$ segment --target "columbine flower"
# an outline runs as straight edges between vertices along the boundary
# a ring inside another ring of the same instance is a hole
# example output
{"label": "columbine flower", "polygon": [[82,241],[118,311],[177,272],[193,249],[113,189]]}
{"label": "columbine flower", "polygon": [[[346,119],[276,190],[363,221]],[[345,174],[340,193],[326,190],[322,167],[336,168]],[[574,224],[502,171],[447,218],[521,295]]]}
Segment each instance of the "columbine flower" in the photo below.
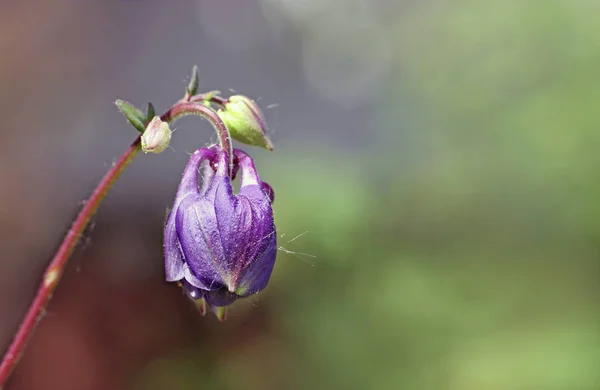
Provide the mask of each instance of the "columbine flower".
{"label": "columbine flower", "polygon": [[[276,234],[271,203],[274,195],[271,187],[260,180],[252,159],[244,152],[234,149],[234,172],[241,168],[241,188],[237,194],[233,193],[229,172],[229,160],[226,152],[217,146],[198,150],[192,155],[183,175],[172,210],[166,222],[164,241],[166,280],[180,283],[190,298],[195,300],[202,313],[206,302],[221,320],[225,318],[225,308],[237,299],[257,293],[266,287],[274,265],[277,249]],[[199,188],[199,168],[205,160],[202,188]]]}

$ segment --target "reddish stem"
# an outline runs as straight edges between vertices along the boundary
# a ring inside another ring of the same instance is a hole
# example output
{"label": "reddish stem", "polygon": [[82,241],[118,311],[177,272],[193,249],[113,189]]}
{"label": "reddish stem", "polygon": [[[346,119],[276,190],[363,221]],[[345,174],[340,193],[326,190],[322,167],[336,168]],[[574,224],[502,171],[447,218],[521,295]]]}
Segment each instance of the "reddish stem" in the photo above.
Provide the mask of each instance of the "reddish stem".
{"label": "reddish stem", "polygon": [[60,279],[66,264],[85,228],[112,186],[126,167],[140,150],[140,143],[141,137],[138,137],[104,176],[79,213],[45,272],[42,281],[25,317],[19,327],[0,365],[0,388],[7,380],[18,361],[28,340],[45,309]]}
{"label": "reddish stem", "polygon": [[210,121],[214,128],[217,134],[221,148],[228,154],[230,163],[229,171],[231,176],[233,168],[233,152],[230,133],[226,126],[215,110],[199,102],[187,101],[180,101],[175,105],[160,118],[164,121],[171,122],[176,120],[183,116],[192,115],[196,115],[201,116]]}
{"label": "reddish stem", "polygon": [[[86,202],[76,218],[55,255],[46,270],[37,292],[29,308],[0,364],[0,390],[8,379],[22,354],[28,340],[41,317],[61,277],[68,260],[90,220],[97,210],[100,204],[123,171],[141,149],[141,136],[138,136],[124,153],[105,175]],[[177,103],[161,116],[162,121],[171,122],[185,115],[199,115],[209,120],[215,129],[219,138],[221,146],[231,154],[231,142],[227,128],[213,109],[196,102],[190,102],[188,97]]]}

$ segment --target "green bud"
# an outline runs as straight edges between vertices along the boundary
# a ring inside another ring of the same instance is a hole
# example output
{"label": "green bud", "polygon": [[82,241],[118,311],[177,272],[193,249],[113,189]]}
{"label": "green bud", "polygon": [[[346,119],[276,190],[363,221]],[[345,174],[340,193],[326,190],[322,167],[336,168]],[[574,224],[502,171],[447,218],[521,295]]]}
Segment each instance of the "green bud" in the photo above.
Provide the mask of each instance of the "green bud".
{"label": "green bud", "polygon": [[167,122],[163,122],[157,115],[149,123],[141,137],[141,142],[142,150],[146,153],[153,153],[158,154],[165,150],[169,146],[171,138],[171,131]]}
{"label": "green bud", "polygon": [[115,101],[115,104],[119,110],[126,118],[138,131],[143,132],[145,131],[145,126],[146,116],[141,110],[134,106],[130,103],[120,99]]}
{"label": "green bud", "polygon": [[262,147],[270,150],[274,149],[273,145],[266,133],[267,129],[264,117],[258,105],[251,99],[245,96],[239,95],[233,95],[224,103],[224,108],[219,110],[218,114],[227,127],[232,137],[238,141],[249,145]]}

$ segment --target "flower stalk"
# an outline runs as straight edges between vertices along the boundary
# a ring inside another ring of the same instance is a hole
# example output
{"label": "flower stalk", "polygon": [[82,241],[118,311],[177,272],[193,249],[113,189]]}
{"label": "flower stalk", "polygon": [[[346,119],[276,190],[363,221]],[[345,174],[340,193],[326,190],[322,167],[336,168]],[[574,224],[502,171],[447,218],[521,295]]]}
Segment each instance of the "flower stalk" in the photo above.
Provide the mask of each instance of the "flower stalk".
{"label": "flower stalk", "polygon": [[[11,343],[5,353],[0,364],[0,390],[1,390],[16,366],[23,352],[30,337],[41,318],[59,282],[67,263],[86,227],[109,191],[125,169],[141,150],[142,137],[141,133],[131,144],[119,159],[104,176],[94,190],[77,216],[47,268],[34,298]],[[202,103],[214,101],[215,105],[220,103],[224,100],[217,96],[215,91],[202,95],[195,95],[195,87],[192,83],[183,99],[176,103],[160,117],[161,121],[169,123],[174,121],[183,116],[194,115],[202,116],[210,122],[215,129],[222,149],[232,156],[232,146],[229,131],[214,109]],[[139,120],[141,113],[131,108],[127,102],[118,101],[116,105],[127,104],[126,111],[121,110],[132,124],[139,130],[140,125]],[[150,114],[150,118],[146,117],[143,125],[144,129],[152,119]],[[153,106],[149,105],[149,113],[154,114]]]}
{"label": "flower stalk", "polygon": [[111,169],[106,173],[88,199],[64,238],[58,250],[46,270],[36,294],[29,308],[0,364],[0,390],[12,372],[22,354],[27,342],[43,314],[62,275],[66,265],[78,241],[101,203],[113,185],[127,166],[140,151],[140,136],[138,136]]}

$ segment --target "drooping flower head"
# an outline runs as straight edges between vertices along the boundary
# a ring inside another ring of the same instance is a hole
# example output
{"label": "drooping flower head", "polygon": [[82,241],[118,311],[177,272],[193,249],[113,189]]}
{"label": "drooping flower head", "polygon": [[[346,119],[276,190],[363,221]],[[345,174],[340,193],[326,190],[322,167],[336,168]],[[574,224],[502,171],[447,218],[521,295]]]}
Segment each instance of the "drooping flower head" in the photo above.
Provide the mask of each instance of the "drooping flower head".
{"label": "drooping flower head", "polygon": [[[239,298],[247,297],[262,290],[267,286],[275,261],[277,250],[277,237],[272,212],[273,189],[260,179],[252,159],[241,150],[233,149],[233,175],[241,169],[241,186],[238,193],[234,195],[229,172],[230,162],[227,153],[218,146],[200,149],[192,155],[184,172],[175,200],[173,209],[167,219],[164,240],[166,281],[180,282],[189,297],[195,301],[203,313],[207,302],[220,319],[224,319],[226,307]],[[201,187],[199,170],[204,162]]]}

